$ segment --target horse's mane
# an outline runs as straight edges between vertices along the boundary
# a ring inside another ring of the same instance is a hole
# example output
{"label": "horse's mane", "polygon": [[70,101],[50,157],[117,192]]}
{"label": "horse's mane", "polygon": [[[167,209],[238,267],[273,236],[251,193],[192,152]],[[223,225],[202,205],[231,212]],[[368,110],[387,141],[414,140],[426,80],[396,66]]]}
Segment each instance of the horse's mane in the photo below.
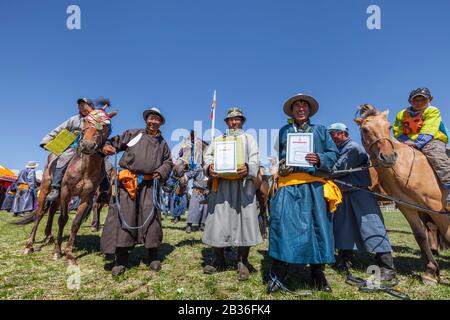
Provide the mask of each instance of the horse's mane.
{"label": "horse's mane", "polygon": [[372,105],[370,104],[361,104],[363,105],[359,106],[358,112],[360,117],[364,119],[365,119],[371,116],[375,116],[381,113]]}

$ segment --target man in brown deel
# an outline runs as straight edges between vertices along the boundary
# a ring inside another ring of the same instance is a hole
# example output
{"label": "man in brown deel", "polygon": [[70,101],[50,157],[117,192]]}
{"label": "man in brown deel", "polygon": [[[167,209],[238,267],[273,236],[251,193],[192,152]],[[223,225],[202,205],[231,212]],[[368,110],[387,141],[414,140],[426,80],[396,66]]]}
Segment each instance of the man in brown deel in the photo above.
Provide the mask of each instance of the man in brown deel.
{"label": "man in brown deel", "polygon": [[161,270],[161,264],[158,255],[158,248],[161,244],[163,235],[162,230],[160,210],[154,206],[153,200],[158,198],[155,193],[159,183],[168,179],[172,169],[172,159],[169,146],[161,135],[160,126],[166,122],[158,108],[152,108],[142,113],[148,128],[127,130],[123,133],[108,140],[103,148],[103,152],[108,155],[124,151],[119,163],[120,167],[118,174],[118,186],[117,195],[120,203],[116,203],[116,197],[112,198],[101,239],[101,252],[107,255],[115,255],[115,262],[111,273],[115,277],[124,273],[128,263],[128,252],[137,244],[143,244],[148,249],[150,269],[156,271]]}

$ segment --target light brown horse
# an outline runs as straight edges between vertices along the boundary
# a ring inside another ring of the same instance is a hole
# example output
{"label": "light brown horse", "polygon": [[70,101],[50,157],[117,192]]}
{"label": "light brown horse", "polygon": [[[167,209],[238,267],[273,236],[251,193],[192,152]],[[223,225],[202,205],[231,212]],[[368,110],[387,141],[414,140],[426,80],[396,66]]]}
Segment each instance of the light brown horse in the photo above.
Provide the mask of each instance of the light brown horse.
{"label": "light brown horse", "polygon": [[[106,141],[110,131],[109,125],[104,124],[94,125],[87,121],[87,116],[84,120],[84,125],[80,140],[78,144],[76,153],[69,163],[62,182],[59,201],[48,205],[46,203],[46,196],[50,191],[53,171],[56,164],[56,156],[52,154],[48,157],[48,162],[45,168],[42,180],[41,191],[38,200],[38,206],[31,216],[25,218],[16,224],[21,224],[34,223],[30,236],[26,243],[25,254],[32,253],[38,226],[46,211],[46,209],[50,209],[45,235],[47,240],[53,241],[53,236],[51,232],[52,224],[54,215],[59,205],[61,212],[58,222],[59,228],[54,250],[53,255],[54,260],[61,258],[61,247],[64,228],[68,220],[68,207],[70,199],[76,196],[80,197],[81,201],[72,225],[70,235],[65,252],[66,259],[69,264],[76,264],[73,252],[73,247],[76,235],[81,225],[89,210],[89,205],[94,195],[104,176],[104,157],[99,152]],[[118,112],[112,112],[108,114],[105,111],[105,115],[110,118],[114,117]]]}
{"label": "light brown horse", "polygon": [[[371,105],[362,105],[360,112],[360,118],[354,119],[360,128],[363,145],[370,156],[377,172],[380,184],[387,194],[397,199],[439,212],[445,212],[446,192],[442,187],[436,175],[425,156],[418,150],[393,140],[390,135],[391,125],[387,118],[388,111],[380,112]],[[446,243],[450,245],[450,223],[448,215],[436,213],[427,213],[405,205],[398,206],[410,225],[415,238],[420,248],[422,255],[426,262],[425,271],[421,278],[427,283],[436,283],[440,281],[438,264],[432,254],[427,236],[427,232],[420,217],[426,215],[434,222]]]}

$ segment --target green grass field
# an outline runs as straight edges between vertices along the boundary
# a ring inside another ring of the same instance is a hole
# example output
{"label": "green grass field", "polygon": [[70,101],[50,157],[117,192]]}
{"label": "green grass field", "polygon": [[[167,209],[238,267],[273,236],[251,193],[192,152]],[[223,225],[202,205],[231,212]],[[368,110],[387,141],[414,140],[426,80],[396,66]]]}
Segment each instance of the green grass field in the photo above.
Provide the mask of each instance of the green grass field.
{"label": "green grass field", "polygon": [[[365,293],[345,283],[344,278],[328,266],[326,272],[333,289],[331,294],[315,292],[309,297],[279,293],[271,296],[266,294],[266,285],[262,282],[270,264],[270,260],[267,256],[267,242],[251,249],[250,260],[259,272],[252,274],[250,281],[238,282],[236,269],[232,269],[215,275],[205,275],[202,271],[203,257],[210,258],[212,253],[201,241],[201,232],[188,234],[184,232],[184,219],[176,225],[164,219],[164,242],[161,248],[163,263],[162,271],[158,273],[151,272],[141,260],[146,251],[141,247],[134,248],[130,258],[130,268],[125,275],[116,280],[112,278],[110,272],[104,270],[104,260],[99,250],[99,233],[92,233],[87,222],[80,229],[75,248],[81,275],[80,289],[68,289],[67,280],[70,275],[63,259],[57,262],[51,261],[52,245],[44,247],[39,251],[27,256],[22,255],[23,247],[32,225],[23,227],[7,224],[12,218],[10,213],[0,211],[0,299],[357,299],[396,299],[386,294],[378,292]],[[423,271],[423,265],[417,245],[404,217],[399,213],[385,213],[386,222],[394,249],[395,262],[398,269],[400,282],[398,289],[410,295],[411,299],[450,299],[450,254],[446,252],[442,253],[438,260],[441,268],[441,284],[437,286],[423,285],[418,276]],[[297,265],[290,268],[286,285],[298,294],[308,290],[309,272]],[[371,255],[358,255],[357,260],[358,267],[353,273],[359,276],[367,277],[364,269],[373,262]],[[38,242],[43,239],[43,231],[44,223],[42,223],[38,235]],[[231,251],[227,256],[235,262],[236,256]],[[67,225],[65,235],[69,234]],[[102,217],[104,221],[106,213]]]}

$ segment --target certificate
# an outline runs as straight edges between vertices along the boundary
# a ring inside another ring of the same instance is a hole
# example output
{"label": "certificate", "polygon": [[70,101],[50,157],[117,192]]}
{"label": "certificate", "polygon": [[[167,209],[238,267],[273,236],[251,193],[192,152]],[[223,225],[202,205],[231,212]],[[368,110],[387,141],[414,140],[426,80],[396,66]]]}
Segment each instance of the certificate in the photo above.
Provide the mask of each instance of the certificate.
{"label": "certificate", "polygon": [[287,137],[287,144],[286,165],[296,167],[312,167],[313,165],[308,162],[305,158],[308,153],[313,153],[313,133],[289,133]]}
{"label": "certificate", "polygon": [[237,160],[236,145],[236,141],[218,141],[214,143],[214,170],[218,173],[233,173],[237,172]]}

